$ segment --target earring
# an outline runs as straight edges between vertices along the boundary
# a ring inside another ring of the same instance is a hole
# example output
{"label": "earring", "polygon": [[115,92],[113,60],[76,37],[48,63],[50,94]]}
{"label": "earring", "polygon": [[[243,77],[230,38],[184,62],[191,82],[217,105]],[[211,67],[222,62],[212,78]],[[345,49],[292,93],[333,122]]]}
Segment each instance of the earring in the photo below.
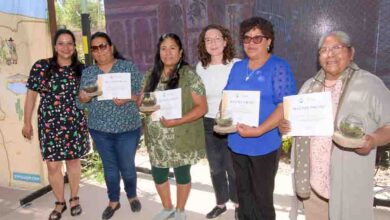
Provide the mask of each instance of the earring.
{"label": "earring", "polygon": [[268,46],[267,49],[268,52],[270,52],[270,46]]}

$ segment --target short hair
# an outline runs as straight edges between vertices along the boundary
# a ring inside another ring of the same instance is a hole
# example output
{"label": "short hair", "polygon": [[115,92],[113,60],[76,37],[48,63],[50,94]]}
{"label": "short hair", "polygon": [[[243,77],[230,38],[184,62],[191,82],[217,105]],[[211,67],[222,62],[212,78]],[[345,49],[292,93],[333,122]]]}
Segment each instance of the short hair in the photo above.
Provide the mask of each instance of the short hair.
{"label": "short hair", "polygon": [[261,17],[252,17],[250,18],[245,20],[241,22],[240,27],[240,36],[241,40],[244,38],[245,34],[254,28],[258,28],[262,32],[264,36],[271,40],[270,48],[269,48],[268,52],[271,53],[273,49],[274,45],[274,32],[272,23],[266,19],[265,19]]}
{"label": "short hair", "polygon": [[338,38],[341,42],[343,44],[349,48],[352,47],[351,40],[350,36],[345,32],[341,31],[332,31],[327,33],[323,35],[322,35],[319,41],[318,48],[321,48],[326,38],[330,36],[334,36]]}
{"label": "short hair", "polygon": [[222,37],[226,42],[226,46],[223,51],[223,56],[222,60],[223,64],[227,64],[229,62],[234,58],[235,54],[235,50],[234,43],[229,30],[226,28],[220,25],[215,24],[211,24],[205,27],[204,27],[202,31],[199,36],[198,51],[198,57],[204,68],[205,68],[210,64],[211,60],[211,55],[207,52],[205,42],[205,35],[207,31],[211,29],[215,29],[221,32],[222,36]]}

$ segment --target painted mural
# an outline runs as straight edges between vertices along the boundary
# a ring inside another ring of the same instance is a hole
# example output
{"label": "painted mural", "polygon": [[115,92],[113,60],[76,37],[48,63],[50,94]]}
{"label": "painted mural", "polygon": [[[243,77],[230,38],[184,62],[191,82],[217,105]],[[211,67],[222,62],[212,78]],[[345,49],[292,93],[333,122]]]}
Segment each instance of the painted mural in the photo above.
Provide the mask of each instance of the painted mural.
{"label": "painted mural", "polygon": [[51,53],[51,46],[50,34],[48,28],[46,0],[38,0],[33,2],[21,1],[3,1],[0,5],[0,168],[0,186],[34,189],[39,188],[47,184],[46,171],[40,154],[37,131],[36,127],[33,141],[28,141],[22,137],[21,132],[23,124],[23,110],[25,95],[27,91],[26,84],[30,69],[33,63],[40,58],[48,57]]}

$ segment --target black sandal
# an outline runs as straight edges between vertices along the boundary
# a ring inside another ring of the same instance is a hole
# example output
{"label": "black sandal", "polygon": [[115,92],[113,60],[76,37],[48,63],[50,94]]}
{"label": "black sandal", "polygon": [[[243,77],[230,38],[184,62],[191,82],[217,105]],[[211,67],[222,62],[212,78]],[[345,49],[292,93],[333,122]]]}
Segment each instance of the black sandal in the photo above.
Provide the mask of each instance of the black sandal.
{"label": "black sandal", "polygon": [[55,203],[56,207],[58,205],[62,205],[63,207],[60,213],[59,211],[58,211],[54,209],[49,216],[49,220],[57,220],[61,219],[62,215],[62,214],[67,208],[65,200],[64,202],[62,202],[56,201]]}
{"label": "black sandal", "polygon": [[[82,213],[82,209],[80,204],[78,204],[72,207],[72,205],[70,209],[71,216],[77,216],[81,214]],[[73,201],[78,201],[79,199],[79,197],[77,196],[75,197],[74,197],[70,199],[69,198],[69,203],[71,203]]]}

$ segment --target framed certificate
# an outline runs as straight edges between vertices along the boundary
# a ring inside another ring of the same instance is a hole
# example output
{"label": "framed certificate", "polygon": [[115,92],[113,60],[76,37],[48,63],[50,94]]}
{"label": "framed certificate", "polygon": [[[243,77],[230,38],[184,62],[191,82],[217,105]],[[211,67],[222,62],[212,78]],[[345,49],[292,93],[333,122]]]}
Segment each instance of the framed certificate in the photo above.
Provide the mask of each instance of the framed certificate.
{"label": "framed certificate", "polygon": [[286,135],[291,136],[332,136],[333,132],[334,132],[332,103],[331,98],[331,92],[320,92],[318,93],[312,93],[308,94],[296,95],[284,97],[283,105],[284,109],[284,118],[290,121],[291,131]]}
{"label": "framed certificate", "polygon": [[98,100],[111,100],[115,98],[122,99],[131,99],[131,74],[129,73],[107,73],[103,74],[99,74],[98,76],[98,80],[99,90],[103,91],[102,92],[102,96],[98,96]]}
{"label": "framed certificate", "polygon": [[231,114],[233,119],[233,124],[241,123],[245,124],[249,126],[256,127],[259,125],[260,99],[260,91],[252,91],[230,90],[224,90],[223,92],[221,110],[221,115]]}

